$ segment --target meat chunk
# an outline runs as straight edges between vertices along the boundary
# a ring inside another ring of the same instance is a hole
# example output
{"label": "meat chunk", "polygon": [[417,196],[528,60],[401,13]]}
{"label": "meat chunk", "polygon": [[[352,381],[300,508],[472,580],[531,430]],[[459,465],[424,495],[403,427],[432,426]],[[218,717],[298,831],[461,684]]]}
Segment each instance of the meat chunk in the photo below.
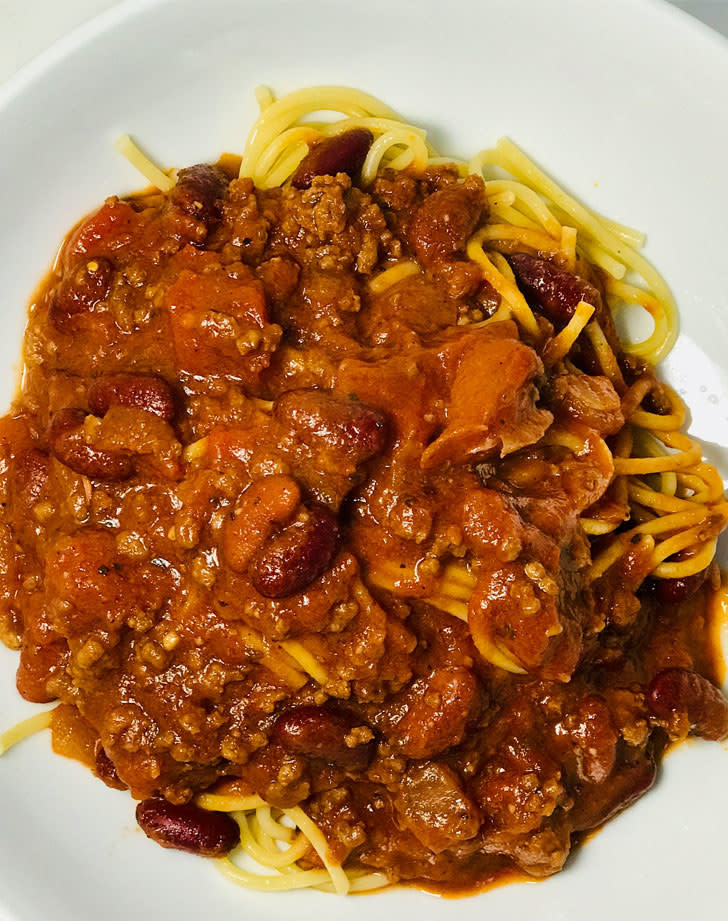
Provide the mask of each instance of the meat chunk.
{"label": "meat chunk", "polygon": [[145,220],[144,215],[136,211],[130,203],[112,197],[107,199],[103,206],[87,218],[70,237],[65,254],[76,261],[80,257],[90,259],[109,258],[114,254],[128,248],[136,233]]}
{"label": "meat chunk", "polygon": [[[366,361],[352,358],[341,362],[336,377],[336,388],[340,393],[354,394],[364,403],[386,413],[393,441],[402,444],[407,442],[422,443],[431,435],[435,428],[435,420],[432,410],[432,395],[429,391],[428,375],[420,356],[412,357],[395,353],[376,361]],[[402,399],[402,394],[407,394],[407,399]]]}
{"label": "meat chunk", "polygon": [[36,595],[33,607],[24,611],[26,621],[24,625],[16,683],[19,693],[27,700],[39,703],[44,703],[56,699],[57,693],[53,685],[62,676],[69,659],[68,645],[60,634],[55,630],[49,605],[44,604],[42,598]]}
{"label": "meat chunk", "polygon": [[570,706],[561,721],[556,724],[554,730],[556,741],[561,746],[568,746],[563,758],[568,764],[569,756],[573,756],[574,762],[573,769],[580,782],[599,784],[605,783],[612,774],[615,766],[617,753],[618,733],[613,723],[610,711],[604,699],[595,695],[588,695]]}
{"label": "meat chunk", "polygon": [[416,211],[409,226],[409,241],[420,263],[426,267],[437,266],[463,250],[468,239],[477,226],[485,209],[485,197],[483,183],[474,176],[470,176],[464,183],[445,187],[429,195]]}
{"label": "meat chunk", "polygon": [[389,717],[389,727],[383,729],[390,742],[411,758],[430,758],[459,743],[463,738],[467,725],[477,711],[479,701],[478,684],[472,672],[462,667],[435,669],[429,676],[414,681],[406,690],[396,697],[388,709]]}
{"label": "meat chunk", "polygon": [[487,762],[473,784],[476,799],[482,810],[488,824],[495,829],[506,830],[511,835],[536,831],[567,798],[558,764],[544,752],[541,745],[534,739],[509,736]]}
{"label": "meat chunk", "polygon": [[470,334],[457,344],[459,352],[447,406],[447,423],[443,431],[422,455],[422,467],[427,470],[447,462],[456,463],[471,462],[498,453],[502,457],[539,440],[551,423],[553,417],[549,411],[536,408],[538,393],[533,379],[544,370],[536,352],[510,335],[510,324],[495,333],[485,330],[480,334]]}
{"label": "meat chunk", "polygon": [[464,791],[459,779],[452,769],[438,762],[431,762],[421,765],[412,765],[400,784],[394,804],[402,822],[418,839],[426,847],[435,853],[439,853],[459,843],[472,839],[479,831],[481,818],[478,807]]}
{"label": "meat chunk", "polygon": [[591,376],[586,374],[566,373],[557,376],[551,380],[544,394],[546,404],[556,417],[565,421],[572,420],[594,429],[602,436],[608,436],[617,432],[624,426],[624,419],[621,409],[621,401],[610,380],[602,376]]}
{"label": "meat chunk", "polygon": [[406,213],[411,209],[417,200],[418,184],[415,178],[404,171],[387,169],[379,172],[371,187],[371,191],[374,198],[383,209],[392,210],[395,214]]}
{"label": "meat chunk", "polygon": [[224,376],[254,388],[261,372],[269,365],[271,352],[275,349],[280,338],[280,329],[269,324],[262,284],[257,280],[241,271],[236,278],[223,271],[205,271],[201,273],[185,269],[181,271],[166,293],[165,304],[171,318],[173,342],[179,368],[186,374]]}
{"label": "meat chunk", "polygon": [[275,256],[258,265],[256,269],[256,274],[263,284],[267,300],[276,308],[282,308],[296,290],[300,274],[300,268],[294,260],[285,256]]}
{"label": "meat chunk", "polygon": [[274,409],[276,432],[281,448],[291,459],[299,479],[323,501],[336,507],[347,493],[362,478],[362,466],[382,451],[386,443],[387,431],[386,420],[383,413],[355,399],[346,399],[328,392],[313,389],[288,391],[277,400]]}
{"label": "meat chunk", "polygon": [[230,235],[231,243],[240,249],[243,262],[250,264],[258,260],[264,252],[269,236],[270,222],[262,211],[258,201],[258,195],[250,178],[233,180],[229,187],[227,196],[222,205],[223,224]]}
{"label": "meat chunk", "polygon": [[115,404],[110,406],[102,419],[98,421],[94,416],[91,428],[94,446],[99,450],[114,455],[132,457],[138,469],[152,470],[165,478],[176,479],[181,478],[181,446],[170,423],[145,408]]}
{"label": "meat chunk", "polygon": [[309,345],[321,342],[325,348],[335,353],[348,351],[352,348],[357,314],[360,308],[360,297],[355,278],[352,274],[337,273],[307,266],[302,272],[298,289],[290,299],[278,301],[275,318],[298,345]]}
{"label": "meat chunk", "polygon": [[570,542],[573,536],[577,516],[602,498],[612,482],[614,471],[613,457],[606,443],[594,430],[572,423],[567,436],[568,447],[560,446],[556,461],[550,457],[549,449],[538,446],[507,457],[498,467],[498,476],[486,478],[485,484],[495,489],[503,489],[512,496],[510,500],[524,520],[563,544]]}
{"label": "meat chunk", "polygon": [[517,558],[521,551],[525,538],[524,526],[516,510],[502,494],[490,489],[481,489],[468,494],[463,504],[462,526],[464,535],[468,545],[476,556],[481,557],[495,556],[503,562],[508,562]]}
{"label": "meat chunk", "polygon": [[581,651],[581,626],[578,581],[566,578],[556,567],[551,571],[538,560],[523,562],[483,565],[475,591],[470,601],[468,619],[472,636],[477,648],[486,660],[512,673],[532,672],[560,681],[568,681],[578,661]]}
{"label": "meat chunk", "polygon": [[167,582],[155,573],[151,577],[145,566],[131,563],[119,554],[114,538],[109,532],[98,529],[83,529],[70,536],[60,538],[52,548],[46,560],[46,579],[53,597],[62,603],[53,607],[53,625],[61,636],[72,638],[80,637],[97,630],[100,635],[112,635],[120,630],[126,618],[156,609],[161,595],[168,589]]}
{"label": "meat chunk", "polygon": [[373,346],[406,344],[412,340],[412,331],[423,337],[453,326],[457,319],[457,306],[454,300],[445,296],[444,291],[420,274],[404,279],[371,299],[359,317],[359,326]]}
{"label": "meat chunk", "polygon": [[32,540],[36,522],[32,511],[40,502],[49,501],[52,495],[52,484],[50,480],[50,469],[51,463],[49,455],[35,448],[25,450],[19,449],[11,468],[12,522],[15,534],[27,540]]}

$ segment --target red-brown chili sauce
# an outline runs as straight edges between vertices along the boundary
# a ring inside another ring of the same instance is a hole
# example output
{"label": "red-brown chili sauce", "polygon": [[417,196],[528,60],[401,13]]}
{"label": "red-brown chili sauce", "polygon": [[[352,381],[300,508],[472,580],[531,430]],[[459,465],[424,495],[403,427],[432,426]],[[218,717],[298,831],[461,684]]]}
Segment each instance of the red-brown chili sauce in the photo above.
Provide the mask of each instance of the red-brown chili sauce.
{"label": "red-brown chili sauce", "polygon": [[[635,593],[646,575],[639,545],[593,586],[583,579],[591,551],[578,517],[603,495],[612,472],[602,454],[537,444],[554,419],[586,440],[611,436],[623,424],[619,400],[606,377],[543,372],[542,348],[584,292],[602,312],[598,278],[575,279],[531,252],[512,262],[539,316],[540,336],[528,340],[512,322],[477,325],[498,307],[498,297],[463,253],[466,240],[487,216],[483,184],[445,166],[416,177],[386,172],[363,192],[344,171],[262,192],[219,166],[184,169],[173,192],[109,200],[73,231],[30,313],[22,393],[1,424],[0,628],[5,643],[20,650],[17,687],[28,701],[61,700],[56,743],[93,762],[99,777],[141,799],[160,796],[177,805],[226,777],[277,806],[304,804],[342,861],[438,887],[474,887],[515,868],[539,877],[561,869],[574,835],[595,827],[651,787],[662,741],[694,732],[716,738],[728,730],[725,703],[705,677],[715,678],[703,615],[710,581],[681,605]],[[453,600],[441,575],[458,560],[478,576],[468,624],[442,609]],[[416,259],[422,269],[375,295],[368,285],[380,272],[403,259]],[[498,650],[522,675],[491,665],[478,650]],[[303,648],[324,677],[322,686],[299,665]],[[650,374],[621,358],[626,375]],[[573,359],[593,372],[587,351]],[[676,597],[698,586],[672,585]]]}

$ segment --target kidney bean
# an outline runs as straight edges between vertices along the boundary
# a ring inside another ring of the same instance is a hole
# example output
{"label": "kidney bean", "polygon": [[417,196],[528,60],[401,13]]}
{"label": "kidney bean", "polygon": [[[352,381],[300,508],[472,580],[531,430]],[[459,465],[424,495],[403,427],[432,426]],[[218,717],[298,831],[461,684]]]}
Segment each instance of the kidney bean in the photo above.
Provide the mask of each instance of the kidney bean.
{"label": "kidney bean", "polygon": [[112,404],[138,408],[154,414],[167,421],[171,421],[175,414],[175,406],[174,395],[168,383],[159,376],[127,373],[121,373],[110,375],[105,375],[96,379],[89,388],[87,397],[90,409],[96,416],[104,416]]}
{"label": "kidney bean", "polygon": [[662,604],[672,604],[680,602],[695,594],[702,586],[708,575],[708,568],[685,578],[663,579],[654,579],[654,586],[655,596]]}
{"label": "kidney bean", "polygon": [[265,477],[251,484],[241,497],[236,508],[235,517],[226,523],[223,533],[223,555],[229,567],[237,572],[246,572],[252,558],[261,548],[278,527],[288,523],[294,515],[301,499],[300,490],[295,480],[283,474]]}
{"label": "kidney bean", "polygon": [[176,186],[170,191],[170,199],[184,212],[208,224],[215,222],[219,217],[219,202],[225,195],[230,180],[221,168],[207,164],[197,164],[179,171]]}
{"label": "kidney bean", "polygon": [[174,805],[158,797],[139,802],[136,811],[137,822],[147,836],[162,846],[185,851],[204,857],[221,857],[236,847],[240,839],[239,827],[232,817],[225,813],[208,811],[193,804]]}
{"label": "kidney bean", "polygon": [[291,182],[294,187],[302,190],[310,187],[315,177],[340,173],[346,173],[352,178],[361,170],[373,140],[373,135],[367,129],[353,129],[330,138],[326,138],[314,144],[292,175]]}
{"label": "kidney bean", "polygon": [[647,702],[653,714],[661,719],[665,719],[676,713],[684,713],[689,720],[692,734],[711,740],[719,740],[728,736],[728,702],[720,690],[704,677],[689,669],[677,667],[672,667],[659,672],[651,681],[647,691]]}
{"label": "kidney bean", "polygon": [[598,827],[629,806],[652,787],[656,778],[656,763],[650,755],[639,754],[633,763],[619,766],[604,783],[598,785],[590,784],[588,792],[576,797],[575,804],[568,816],[573,831],[587,831]]}
{"label": "kidney bean", "polygon": [[436,265],[448,259],[464,248],[468,238],[474,231],[484,210],[486,201],[482,184],[473,177],[464,183],[445,187],[428,196],[414,214],[408,230],[409,239],[419,261],[425,266]]}
{"label": "kidney bean", "polygon": [[67,333],[72,330],[74,318],[80,314],[92,312],[96,306],[109,295],[113,273],[113,265],[106,259],[98,257],[87,261],[80,265],[74,273],[63,280],[53,292],[49,309],[49,320],[59,331]]}
{"label": "kidney bean", "polygon": [[305,705],[283,712],[273,725],[272,740],[288,751],[320,759],[348,770],[362,771],[367,768],[375,754],[376,744],[373,732],[362,720],[349,710],[310,705]]}
{"label": "kidney bean", "polygon": [[296,441],[316,450],[317,454],[334,452],[338,460],[337,469],[348,461],[354,467],[380,453],[386,442],[386,419],[380,411],[356,400],[342,398],[321,390],[304,389],[285,392],[276,402],[273,415],[285,429],[294,434]]}
{"label": "kidney bean", "polygon": [[327,569],[337,552],[341,537],[338,522],[334,514],[326,507],[317,503],[310,503],[306,508],[307,514],[298,518],[265,544],[251,562],[251,579],[256,590],[266,597],[273,598],[287,597],[304,589]]}
{"label": "kidney bean", "polygon": [[134,468],[132,458],[126,454],[97,449],[86,441],[84,430],[84,423],[87,413],[80,409],[62,409],[52,417],[47,433],[51,453],[62,463],[80,475],[107,481],[122,480],[131,476]]}
{"label": "kidney bean", "polygon": [[114,762],[109,758],[99,739],[96,744],[95,753],[95,771],[98,777],[108,786],[112,788],[123,790],[127,789],[127,785],[119,778]]}
{"label": "kidney bean", "polygon": [[579,302],[584,301],[594,306],[597,314],[601,315],[603,311],[601,295],[596,287],[567,271],[558,268],[547,260],[524,253],[516,253],[507,257],[515,275],[518,285],[531,305],[537,308],[558,328],[563,327],[571,319]]}

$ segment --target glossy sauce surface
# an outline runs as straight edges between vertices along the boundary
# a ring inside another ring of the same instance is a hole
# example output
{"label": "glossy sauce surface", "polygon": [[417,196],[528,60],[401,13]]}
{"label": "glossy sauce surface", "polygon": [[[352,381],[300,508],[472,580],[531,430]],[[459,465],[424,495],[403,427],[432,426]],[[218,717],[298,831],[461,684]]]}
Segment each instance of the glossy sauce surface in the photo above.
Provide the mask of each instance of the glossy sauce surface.
{"label": "glossy sauce surface", "polygon": [[[584,579],[591,551],[578,519],[608,488],[612,471],[596,447],[578,457],[540,440],[555,420],[594,447],[622,425],[620,409],[604,377],[545,372],[542,349],[562,317],[541,315],[538,336],[524,340],[513,322],[485,324],[499,300],[464,254],[464,243],[488,213],[481,183],[444,167],[419,177],[389,173],[361,192],[345,172],[262,193],[224,164],[186,169],[172,194],[110,200],[74,230],[32,310],[25,345],[26,372],[21,397],[0,424],[2,515],[0,534],[0,634],[19,651],[18,688],[28,700],[64,702],[56,721],[56,747],[89,763],[106,782],[179,805],[218,782],[232,781],[278,806],[304,805],[342,861],[447,891],[477,888],[515,870],[542,877],[562,868],[574,838],[597,826],[650,787],[664,742],[693,732],[721,736],[726,702],[709,690],[718,665],[705,620],[716,573],[708,573],[687,598],[657,598],[637,548],[595,584]],[[377,286],[379,274],[408,260],[416,269],[388,286]],[[580,295],[600,284],[592,276],[571,281]]]}

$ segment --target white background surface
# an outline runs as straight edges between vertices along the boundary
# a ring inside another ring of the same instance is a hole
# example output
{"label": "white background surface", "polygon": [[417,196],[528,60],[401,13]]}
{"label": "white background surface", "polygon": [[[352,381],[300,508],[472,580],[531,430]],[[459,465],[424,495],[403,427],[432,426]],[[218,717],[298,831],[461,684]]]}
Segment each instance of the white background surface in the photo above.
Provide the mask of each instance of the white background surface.
{"label": "white background surface", "polygon": [[[604,921],[660,918],[664,921],[721,921],[726,918],[727,753],[721,746],[693,743],[670,755],[658,789],[601,832],[562,875],[543,884],[501,888],[478,900],[457,904],[406,891],[342,903],[315,894],[272,897],[240,894],[200,861],[152,847],[135,827],[128,797],[107,789],[75,763],[47,757],[47,737],[31,739],[3,763],[0,775],[0,920],[7,921],[218,921],[223,918],[369,921],[376,917],[416,917],[424,921],[486,918],[519,921],[537,914],[545,921]],[[713,445],[710,456],[728,470],[728,456],[718,457],[717,445],[728,446],[728,294],[722,268],[728,243],[723,205],[727,146],[725,49],[642,3],[634,35],[625,27],[630,0],[555,0],[575,38],[583,38],[585,19],[596,43],[606,35],[606,68],[593,68],[592,48],[555,29],[547,46],[541,39],[552,23],[539,0],[532,0],[535,24],[528,32],[516,18],[525,0],[487,0],[502,9],[488,52],[496,57],[518,27],[525,78],[487,100],[493,131],[507,130],[589,195],[590,204],[649,231],[649,252],[679,296],[685,331],[667,371],[692,408],[692,431]],[[333,60],[323,64],[319,29],[343,18],[347,0],[329,0],[326,21],[314,22],[307,43],[291,28],[280,35],[282,51],[271,56],[266,8],[302,9],[304,4],[248,0],[230,2],[234,22],[213,20],[206,34],[188,12],[222,5],[214,0],[166,0],[164,6],[115,31],[116,39],[100,35],[38,85],[32,83],[19,106],[8,106],[0,130],[0,195],[11,215],[28,202],[44,205],[24,213],[24,230],[34,247],[0,224],[3,304],[23,303],[70,221],[112,189],[131,188],[138,180],[112,148],[113,137],[130,128],[161,156],[182,163],[240,147],[240,125],[248,125],[255,107],[245,90],[257,77],[282,85],[319,82],[352,66],[352,81],[395,100],[416,121],[435,120],[443,149],[473,150],[484,141],[480,126],[447,113],[452,85],[461,85],[468,59],[456,60],[446,78],[420,61],[421,85],[414,87],[404,71],[382,72],[379,60],[393,60],[405,20],[406,0],[368,0],[374,11],[385,9],[401,31],[379,37],[380,57],[373,61],[341,42],[333,45]],[[91,15],[116,4],[107,0],[0,0],[0,80]],[[19,708],[0,711],[3,726],[26,714],[12,689],[13,654],[0,649],[0,704]],[[681,2],[728,32],[728,0]],[[4,312],[1,345],[14,355],[25,314],[16,309]],[[444,44],[463,36],[463,6],[484,7],[484,0],[461,0],[461,9],[440,23]],[[573,69],[528,69],[529,61],[566,53],[573,57]],[[614,138],[641,138],[626,156],[626,144],[606,145],[592,126],[609,124]],[[570,106],[541,111],[531,106],[536,78],[544,98],[569,101]],[[697,201],[704,235],[681,237],[674,228],[690,224]],[[583,73],[588,92],[575,93],[571,73]],[[180,94],[176,74],[188,74],[187,93]],[[60,169],[64,182],[41,182]],[[644,35],[655,40],[649,56],[645,54]],[[30,175],[41,178],[25,185],[16,178]],[[702,141],[696,170],[695,137]],[[675,171],[691,181],[675,183]]]}
{"label": "white background surface", "polygon": [[[95,15],[118,4],[119,0],[0,0],[0,83],[5,80],[20,67],[37,55],[55,41]],[[708,25],[728,36],[728,0],[670,0],[674,5],[681,8]]]}
{"label": "white background surface", "polygon": [[[120,0],[0,0],[0,82],[4,81],[19,68],[41,52],[55,41],[95,15],[117,5]],[[670,0],[674,5],[688,12],[708,25],[728,36],[728,0]]]}

